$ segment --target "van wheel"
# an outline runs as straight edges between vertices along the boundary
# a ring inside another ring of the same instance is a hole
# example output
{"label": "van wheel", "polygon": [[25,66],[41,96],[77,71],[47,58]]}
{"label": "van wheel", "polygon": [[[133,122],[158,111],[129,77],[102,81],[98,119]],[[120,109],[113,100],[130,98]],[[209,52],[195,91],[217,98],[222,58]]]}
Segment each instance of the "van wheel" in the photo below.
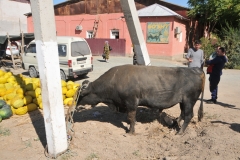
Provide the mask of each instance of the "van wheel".
{"label": "van wheel", "polygon": [[60,70],[60,75],[62,80],[66,81],[66,79],[67,79],[65,74],[64,71]]}
{"label": "van wheel", "polygon": [[36,69],[34,68],[36,67],[30,67],[28,71],[29,72],[29,76],[32,78],[37,78],[38,77],[38,73]]}

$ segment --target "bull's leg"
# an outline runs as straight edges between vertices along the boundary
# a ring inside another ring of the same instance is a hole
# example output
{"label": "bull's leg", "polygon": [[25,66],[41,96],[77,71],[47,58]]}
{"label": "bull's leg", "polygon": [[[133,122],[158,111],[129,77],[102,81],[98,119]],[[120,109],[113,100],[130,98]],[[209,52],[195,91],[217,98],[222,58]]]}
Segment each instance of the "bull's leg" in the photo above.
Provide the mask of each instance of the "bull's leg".
{"label": "bull's leg", "polygon": [[184,116],[184,110],[183,103],[180,103],[180,107],[181,111],[180,115],[177,119],[177,123],[180,128],[180,123]]}
{"label": "bull's leg", "polygon": [[183,106],[185,110],[184,111],[184,122],[179,132],[178,133],[179,135],[183,134],[189,123],[193,116],[193,106],[192,108],[193,105],[192,104],[188,105],[190,104]]}
{"label": "bull's leg", "polygon": [[134,134],[135,132],[135,128],[136,114],[136,110],[131,110],[133,111],[128,111],[128,119],[130,123],[130,127],[129,132],[130,134]]}

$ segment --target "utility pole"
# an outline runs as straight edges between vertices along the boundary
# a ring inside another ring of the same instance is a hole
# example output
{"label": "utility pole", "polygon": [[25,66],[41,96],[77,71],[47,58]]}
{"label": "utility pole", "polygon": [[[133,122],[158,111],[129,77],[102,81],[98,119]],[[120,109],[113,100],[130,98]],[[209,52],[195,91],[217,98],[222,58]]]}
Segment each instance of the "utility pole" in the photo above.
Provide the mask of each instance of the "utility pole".
{"label": "utility pole", "polygon": [[134,0],[120,0],[122,9],[124,14],[124,15],[127,25],[131,39],[132,42],[134,46],[134,51],[136,54],[137,59],[137,63],[140,65],[151,65],[149,56],[145,41],[143,35],[139,19],[136,8]]}
{"label": "utility pole", "polygon": [[42,92],[42,97],[44,120],[46,135],[48,152],[49,156],[55,158],[61,153],[66,151],[68,147],[67,138],[66,128],[62,98],[61,82],[58,51],[56,37],[56,29],[54,13],[52,0],[30,0],[34,26],[34,32],[36,45],[38,66],[40,75],[41,86]]}

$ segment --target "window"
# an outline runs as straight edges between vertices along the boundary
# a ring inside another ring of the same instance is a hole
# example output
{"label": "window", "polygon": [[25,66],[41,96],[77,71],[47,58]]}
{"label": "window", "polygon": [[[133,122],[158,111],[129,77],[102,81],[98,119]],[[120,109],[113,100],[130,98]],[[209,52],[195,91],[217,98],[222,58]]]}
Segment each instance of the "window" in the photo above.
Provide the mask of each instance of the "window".
{"label": "window", "polygon": [[179,36],[179,42],[182,42],[182,31]]}
{"label": "window", "polygon": [[119,39],[119,30],[111,30],[110,37],[112,39]]}
{"label": "window", "polygon": [[27,49],[26,53],[36,53],[36,44],[30,44]]}
{"label": "window", "polygon": [[66,55],[67,51],[67,46],[63,44],[58,44],[58,49],[59,57],[66,57],[67,53]]}
{"label": "window", "polygon": [[72,42],[71,45],[71,53],[72,57],[82,56],[86,55],[90,55],[90,50],[88,44],[84,41],[79,41],[77,42]]}
{"label": "window", "polygon": [[87,31],[86,36],[86,38],[90,38],[89,39],[93,38],[93,31]]}

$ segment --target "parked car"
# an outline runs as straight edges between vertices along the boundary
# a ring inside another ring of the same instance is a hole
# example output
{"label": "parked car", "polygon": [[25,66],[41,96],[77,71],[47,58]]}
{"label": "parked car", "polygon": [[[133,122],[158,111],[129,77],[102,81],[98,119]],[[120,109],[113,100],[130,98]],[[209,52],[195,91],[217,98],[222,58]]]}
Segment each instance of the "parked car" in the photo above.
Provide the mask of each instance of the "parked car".
{"label": "parked car", "polygon": [[[59,55],[60,71],[61,79],[64,80],[71,78],[75,78],[79,76],[83,77],[93,70],[93,59],[91,51],[89,46],[87,42],[84,38],[76,37],[61,36],[57,36],[58,50]],[[32,40],[26,48],[25,52],[22,56],[23,63],[23,67],[24,69],[28,69],[30,78],[31,77],[37,77],[39,76],[37,59],[36,48],[35,40]]]}
{"label": "parked car", "polygon": [[[12,46],[7,46],[6,51],[6,55],[7,57],[11,56],[11,52],[12,49],[12,54],[18,56],[19,56],[19,52],[20,54],[18,47],[16,46]],[[10,51],[10,47],[11,47],[11,49]]]}

